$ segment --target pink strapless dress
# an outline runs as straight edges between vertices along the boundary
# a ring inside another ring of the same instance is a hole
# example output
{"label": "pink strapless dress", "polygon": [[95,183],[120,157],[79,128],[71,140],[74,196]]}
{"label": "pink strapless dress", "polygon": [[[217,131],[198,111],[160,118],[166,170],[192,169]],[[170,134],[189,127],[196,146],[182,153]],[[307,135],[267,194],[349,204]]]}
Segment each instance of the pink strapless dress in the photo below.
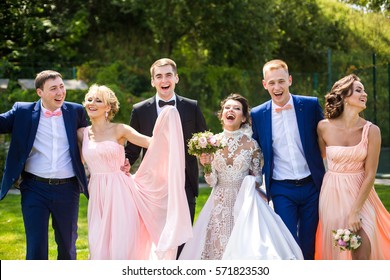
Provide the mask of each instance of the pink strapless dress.
{"label": "pink strapless dress", "polygon": [[[328,169],[324,177],[319,202],[319,223],[316,236],[316,246],[315,259],[334,260],[351,260],[351,251],[340,251],[338,247],[334,246],[332,231],[341,228],[347,228],[347,218],[353,202],[357,196],[365,175],[364,165],[367,154],[368,142],[368,131],[371,123],[367,122],[363,129],[361,142],[355,146],[348,147],[340,146],[327,146],[326,151]],[[362,228],[368,235],[371,245],[371,259],[390,259],[390,215],[382,203],[373,186],[369,195],[361,211],[362,223]]]}
{"label": "pink strapless dress", "polygon": [[184,150],[182,130],[179,113],[173,106],[166,106],[158,118],[154,129],[152,141],[146,154],[137,172],[130,176],[125,175],[120,169],[125,159],[124,147],[113,141],[94,142],[89,140],[88,133],[89,127],[84,130],[84,136],[82,152],[91,175],[88,188],[90,197],[88,207],[88,232],[90,255],[90,259],[126,259],[131,260],[154,259],[176,259],[177,246],[186,242],[192,235],[192,226],[184,187],[185,173]]}

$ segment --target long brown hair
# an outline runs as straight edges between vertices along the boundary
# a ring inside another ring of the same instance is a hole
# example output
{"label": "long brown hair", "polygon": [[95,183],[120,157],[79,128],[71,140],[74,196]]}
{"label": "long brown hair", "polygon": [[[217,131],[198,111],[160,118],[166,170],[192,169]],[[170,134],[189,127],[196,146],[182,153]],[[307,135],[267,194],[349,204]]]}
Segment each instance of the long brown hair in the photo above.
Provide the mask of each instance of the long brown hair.
{"label": "long brown hair", "polygon": [[353,91],[353,83],[356,81],[360,81],[360,78],[354,74],[349,75],[344,77],[337,81],[333,86],[329,93],[325,97],[325,117],[329,119],[336,118],[341,115],[344,110],[344,99],[352,95]]}

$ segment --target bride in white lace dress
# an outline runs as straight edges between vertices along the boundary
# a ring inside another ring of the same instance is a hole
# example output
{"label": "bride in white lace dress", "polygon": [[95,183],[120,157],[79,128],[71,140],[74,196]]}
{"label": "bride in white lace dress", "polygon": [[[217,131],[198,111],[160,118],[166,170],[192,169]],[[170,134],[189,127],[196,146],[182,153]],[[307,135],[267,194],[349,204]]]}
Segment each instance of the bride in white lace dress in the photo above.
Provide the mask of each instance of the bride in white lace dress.
{"label": "bride in white lace dress", "polygon": [[222,134],[227,144],[225,148],[215,153],[212,160],[210,155],[205,154],[199,159],[203,165],[211,162],[213,172],[205,175],[206,181],[213,189],[194,226],[194,238],[188,241],[184,247],[179,259],[200,259],[204,260],[235,259],[303,259],[301,251],[294,239],[280,218],[266,202],[266,197],[262,195],[259,187],[262,182],[261,168],[263,164],[263,159],[261,151],[256,141],[251,138],[249,107],[247,100],[239,94],[231,94],[222,102],[219,114],[224,130]]}

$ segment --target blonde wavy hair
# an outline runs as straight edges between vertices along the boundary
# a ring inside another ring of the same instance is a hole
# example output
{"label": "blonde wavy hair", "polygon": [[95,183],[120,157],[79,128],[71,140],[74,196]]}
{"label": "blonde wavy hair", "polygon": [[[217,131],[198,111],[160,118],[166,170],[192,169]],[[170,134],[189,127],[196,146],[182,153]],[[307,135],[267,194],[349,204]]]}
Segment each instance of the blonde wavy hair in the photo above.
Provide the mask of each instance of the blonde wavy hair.
{"label": "blonde wavy hair", "polygon": [[85,103],[90,96],[95,96],[100,99],[103,103],[104,104],[110,106],[110,110],[108,113],[107,119],[110,121],[112,120],[119,110],[120,104],[115,94],[111,89],[106,86],[103,85],[93,84],[89,89],[86,95],[84,100],[83,105],[85,108]]}

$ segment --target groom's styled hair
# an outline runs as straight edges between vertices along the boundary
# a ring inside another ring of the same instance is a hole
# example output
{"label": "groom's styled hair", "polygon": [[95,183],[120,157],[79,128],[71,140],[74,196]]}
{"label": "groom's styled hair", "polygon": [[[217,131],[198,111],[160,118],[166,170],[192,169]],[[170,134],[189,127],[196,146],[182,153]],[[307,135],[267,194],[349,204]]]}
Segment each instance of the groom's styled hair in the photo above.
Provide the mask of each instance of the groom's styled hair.
{"label": "groom's styled hair", "polygon": [[287,64],[283,60],[277,59],[269,61],[263,66],[263,77],[265,77],[266,72],[272,70],[283,69],[289,74],[288,68]]}
{"label": "groom's styled hair", "polygon": [[174,73],[177,74],[177,68],[176,64],[172,59],[166,58],[161,58],[153,63],[150,69],[151,77],[153,80],[154,73],[154,69],[157,67],[166,66],[164,65],[169,65],[171,66]]}

